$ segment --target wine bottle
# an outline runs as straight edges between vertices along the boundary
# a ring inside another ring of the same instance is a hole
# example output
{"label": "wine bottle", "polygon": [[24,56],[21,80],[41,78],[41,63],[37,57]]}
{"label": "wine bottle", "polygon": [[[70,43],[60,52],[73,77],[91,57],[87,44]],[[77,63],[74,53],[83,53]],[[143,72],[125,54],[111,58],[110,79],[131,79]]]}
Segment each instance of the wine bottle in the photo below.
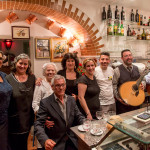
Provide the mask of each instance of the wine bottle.
{"label": "wine bottle", "polygon": [[114,23],[114,35],[117,35],[118,27],[118,20],[115,20]]}
{"label": "wine bottle", "polygon": [[149,16],[148,25],[149,27],[150,25],[150,18]]}
{"label": "wine bottle", "polygon": [[115,19],[119,19],[119,13],[118,6],[116,6],[115,15]]}
{"label": "wine bottle", "polygon": [[125,14],[124,7],[122,7],[121,16],[121,20],[125,20]]}
{"label": "wine bottle", "polygon": [[130,19],[133,23],[134,21],[134,13],[132,8],[131,13],[131,19]]}
{"label": "wine bottle", "polygon": [[140,25],[143,25],[143,15],[140,15]]}
{"label": "wine bottle", "polygon": [[146,16],[144,16],[143,24],[144,26],[148,26],[148,23],[146,19]]}
{"label": "wine bottle", "polygon": [[128,24],[127,36],[131,36],[131,30]]}
{"label": "wine bottle", "polygon": [[144,28],[143,29],[143,33],[141,34],[142,38],[142,40],[146,40],[146,36]]}
{"label": "wine bottle", "polygon": [[139,17],[138,10],[136,10],[135,21],[138,22],[139,22]]}
{"label": "wine bottle", "polygon": [[137,39],[140,40],[142,39],[140,29],[138,29],[137,34]]}
{"label": "wine bottle", "polygon": [[110,18],[108,22],[107,35],[113,35],[113,27],[111,19]]}
{"label": "wine bottle", "polygon": [[120,25],[121,31],[121,36],[124,36],[124,30],[123,21],[121,21],[121,27]]}
{"label": "wine bottle", "polygon": [[118,21],[117,34],[118,35],[120,36],[121,34],[120,22]]}
{"label": "wine bottle", "polygon": [[102,20],[106,20],[106,14],[105,7],[103,7],[102,18]]}
{"label": "wine bottle", "polygon": [[112,17],[112,13],[110,5],[108,7],[107,15],[107,19],[113,18]]}

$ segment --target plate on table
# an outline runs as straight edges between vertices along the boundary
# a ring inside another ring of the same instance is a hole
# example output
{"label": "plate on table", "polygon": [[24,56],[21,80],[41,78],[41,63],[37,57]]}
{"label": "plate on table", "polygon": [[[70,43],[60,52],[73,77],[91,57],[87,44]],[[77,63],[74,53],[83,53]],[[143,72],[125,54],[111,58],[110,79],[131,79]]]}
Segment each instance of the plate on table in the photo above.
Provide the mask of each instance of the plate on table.
{"label": "plate on table", "polygon": [[93,136],[94,135],[98,136],[103,134],[103,131],[101,130],[98,131],[100,132],[95,132],[92,128],[90,132]]}
{"label": "plate on table", "polygon": [[79,127],[78,125],[78,130],[82,132],[85,132],[85,130],[84,130],[82,125],[80,125]]}

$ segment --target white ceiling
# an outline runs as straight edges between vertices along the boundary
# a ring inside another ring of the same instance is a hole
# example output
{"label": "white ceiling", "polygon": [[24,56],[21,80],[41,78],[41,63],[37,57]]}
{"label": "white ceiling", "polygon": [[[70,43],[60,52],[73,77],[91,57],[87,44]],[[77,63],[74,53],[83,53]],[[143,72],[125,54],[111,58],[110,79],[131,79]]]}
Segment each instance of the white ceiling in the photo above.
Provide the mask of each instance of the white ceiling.
{"label": "white ceiling", "polygon": [[150,11],[150,0],[95,0],[97,1],[106,3],[112,5],[116,5],[117,3],[117,5],[126,7],[136,9],[147,11]]}

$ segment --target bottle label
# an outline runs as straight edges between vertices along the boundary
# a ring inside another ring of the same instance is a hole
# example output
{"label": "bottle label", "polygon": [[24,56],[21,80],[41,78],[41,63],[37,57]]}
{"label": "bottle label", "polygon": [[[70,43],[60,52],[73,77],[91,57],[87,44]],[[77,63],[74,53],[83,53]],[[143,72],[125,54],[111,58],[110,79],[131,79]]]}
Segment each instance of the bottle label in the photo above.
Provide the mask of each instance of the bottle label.
{"label": "bottle label", "polygon": [[121,35],[124,35],[124,28],[122,28],[121,31]]}

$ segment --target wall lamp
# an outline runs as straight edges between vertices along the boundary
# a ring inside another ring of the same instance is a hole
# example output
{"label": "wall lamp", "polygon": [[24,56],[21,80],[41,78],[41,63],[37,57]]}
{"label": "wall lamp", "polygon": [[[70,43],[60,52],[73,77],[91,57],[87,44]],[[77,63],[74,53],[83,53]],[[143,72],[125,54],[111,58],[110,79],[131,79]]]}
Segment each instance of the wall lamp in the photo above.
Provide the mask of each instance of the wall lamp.
{"label": "wall lamp", "polygon": [[65,35],[66,29],[66,28],[61,27],[59,32],[59,36],[63,37],[64,33]]}
{"label": "wall lamp", "polygon": [[10,39],[5,39],[4,41],[6,49],[9,50],[11,49],[12,43],[13,41]]}
{"label": "wall lamp", "polygon": [[16,15],[17,14],[13,12],[9,12],[9,14],[6,18],[6,20],[10,23],[11,23],[17,19],[18,19],[20,18]]}
{"label": "wall lamp", "polygon": [[47,22],[47,27],[49,30],[54,26],[55,22],[49,19]]}
{"label": "wall lamp", "polygon": [[36,19],[37,21],[37,17],[35,15],[31,14],[28,14],[30,15],[26,18],[26,22],[31,25]]}

